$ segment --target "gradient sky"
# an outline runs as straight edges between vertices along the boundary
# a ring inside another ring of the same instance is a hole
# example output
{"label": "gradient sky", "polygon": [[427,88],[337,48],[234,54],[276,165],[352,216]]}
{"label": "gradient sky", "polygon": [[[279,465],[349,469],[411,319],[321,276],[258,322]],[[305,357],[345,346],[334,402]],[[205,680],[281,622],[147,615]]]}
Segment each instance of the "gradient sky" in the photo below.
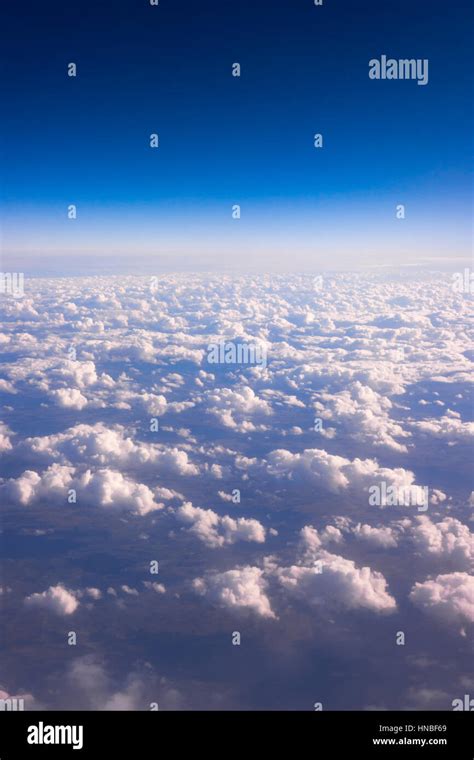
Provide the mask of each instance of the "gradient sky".
{"label": "gradient sky", "polygon": [[[309,0],[161,1],[157,8],[144,1],[24,2],[8,8],[9,21],[3,22],[5,58],[2,173],[4,268],[44,273],[213,268],[237,266],[277,269],[346,268],[369,265],[416,264],[434,258],[456,264],[470,256],[472,179],[469,172],[472,149],[471,72],[469,60],[471,2],[441,2],[327,0],[318,8]],[[368,61],[384,54],[394,58],[429,58],[429,83],[425,87],[413,81],[373,81],[368,78]],[[313,149],[314,132],[324,134],[324,149]],[[395,205],[406,205],[406,220],[395,220]],[[67,205],[77,204],[78,220],[67,220]],[[149,148],[149,134],[158,132],[160,149]],[[78,78],[67,77],[67,63],[77,63]],[[242,219],[231,219],[231,206],[241,204]],[[242,65],[241,78],[230,76],[233,61]]]}

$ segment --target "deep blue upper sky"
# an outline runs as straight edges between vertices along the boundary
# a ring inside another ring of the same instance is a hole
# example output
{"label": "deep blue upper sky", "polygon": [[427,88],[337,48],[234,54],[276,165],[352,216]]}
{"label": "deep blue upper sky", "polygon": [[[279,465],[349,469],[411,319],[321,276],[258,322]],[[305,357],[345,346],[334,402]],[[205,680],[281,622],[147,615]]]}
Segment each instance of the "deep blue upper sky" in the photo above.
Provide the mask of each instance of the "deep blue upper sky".
{"label": "deep blue upper sky", "polygon": [[[471,136],[470,1],[442,2],[327,0],[318,8],[309,0],[161,1],[157,8],[144,1],[25,2],[9,6],[3,44],[6,58],[3,125],[4,141],[4,199],[7,205],[5,254],[47,255],[57,251],[113,253],[117,250],[150,252],[247,248],[249,240],[263,251],[292,242],[297,249],[341,252],[346,243],[369,253],[391,243],[410,255],[428,256],[436,244],[436,255],[468,256]],[[415,81],[373,81],[368,78],[368,61],[383,54],[395,58],[429,58],[429,85],[419,87]],[[406,227],[393,223],[397,203],[407,204]],[[243,205],[238,231],[229,216],[234,202]],[[74,228],[65,216],[70,202],[79,206]],[[313,133],[324,133],[324,150],[313,149]],[[149,134],[159,132],[160,149],[150,150]],[[78,78],[67,77],[67,63],[77,63]],[[231,77],[232,62],[241,63],[241,78]]]}

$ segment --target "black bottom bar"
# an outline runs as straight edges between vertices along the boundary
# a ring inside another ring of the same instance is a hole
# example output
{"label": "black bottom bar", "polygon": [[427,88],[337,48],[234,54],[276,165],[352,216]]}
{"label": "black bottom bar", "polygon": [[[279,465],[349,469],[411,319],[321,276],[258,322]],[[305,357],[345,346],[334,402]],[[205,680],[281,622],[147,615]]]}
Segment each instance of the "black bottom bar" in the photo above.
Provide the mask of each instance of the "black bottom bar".
{"label": "black bottom bar", "polygon": [[224,756],[241,751],[243,758],[260,747],[267,756],[272,752],[296,756],[304,750],[314,758],[332,758],[329,753],[348,758],[355,756],[366,757],[452,758],[456,760],[474,760],[474,715],[470,712],[177,712],[156,712],[4,712],[0,714],[0,760],[16,760],[24,755],[57,758],[128,757],[134,760],[146,756],[158,758],[164,754],[182,756],[183,752]]}

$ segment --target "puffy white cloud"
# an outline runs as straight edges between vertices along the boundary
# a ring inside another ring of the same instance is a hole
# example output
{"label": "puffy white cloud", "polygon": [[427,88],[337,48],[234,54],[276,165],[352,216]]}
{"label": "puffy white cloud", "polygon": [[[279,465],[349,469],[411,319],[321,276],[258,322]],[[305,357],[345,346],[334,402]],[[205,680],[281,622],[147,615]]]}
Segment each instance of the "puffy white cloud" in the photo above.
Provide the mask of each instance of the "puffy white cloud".
{"label": "puffy white cloud", "polygon": [[382,613],[393,612],[396,608],[396,600],[388,593],[386,580],[382,574],[367,567],[357,568],[354,562],[321,549],[313,566],[294,565],[277,569],[275,573],[280,583],[289,594],[311,605],[351,609],[363,608]]}
{"label": "puffy white cloud", "polygon": [[130,511],[141,516],[162,508],[162,504],[156,501],[153,493],[149,487],[125,477],[120,472],[103,468],[96,471],[87,470],[77,474],[75,468],[55,463],[39,475],[36,471],[25,471],[18,479],[11,479],[2,484],[1,489],[5,497],[11,501],[25,506],[47,499],[58,504],[66,504],[71,490],[76,491],[76,502],[80,505],[81,501],[108,509],[120,511]]}
{"label": "puffy white cloud", "polygon": [[466,525],[452,517],[447,517],[440,521],[435,523],[427,515],[416,516],[415,524],[411,530],[410,536],[420,555],[447,560],[459,570],[469,569],[474,564],[474,535]]}
{"label": "puffy white cloud", "polygon": [[165,396],[146,392],[146,393],[141,394],[141,399],[144,406],[147,412],[148,413],[155,416],[160,416],[164,414],[167,408],[168,404]]}
{"label": "puffy white cloud", "polygon": [[261,419],[272,415],[272,409],[269,403],[263,398],[259,398],[252,388],[247,385],[237,389],[219,388],[207,393],[205,398],[207,412],[215,417],[224,427],[228,427],[240,432],[246,432],[266,429]]}
{"label": "puffy white cloud", "polygon": [[97,600],[102,598],[102,592],[98,589],[94,587],[89,587],[85,589],[83,593],[87,596],[92,598],[93,600]]}
{"label": "puffy white cloud", "polygon": [[[36,345],[33,336],[29,336],[29,356],[9,369],[12,381],[7,381],[10,386],[10,392],[17,393],[18,389],[13,383],[27,382],[28,386],[47,394],[61,407],[68,408],[81,409],[89,402],[84,394],[86,390],[91,395],[96,394],[100,395],[113,389],[114,385],[113,379],[105,373],[98,376],[94,362],[60,358],[56,356],[44,358],[48,353],[48,349],[44,347],[44,339],[40,339]],[[37,359],[31,356],[36,350],[38,355]],[[21,350],[21,339],[18,346]],[[55,340],[52,335],[49,340]]]}
{"label": "puffy white cloud", "polygon": [[121,586],[121,589],[125,594],[133,596],[138,596],[139,593],[137,589],[131,587],[126,584],[125,584]]}
{"label": "puffy white cloud", "polygon": [[84,389],[97,383],[99,379],[95,367],[94,362],[90,361],[66,360],[62,365],[55,369],[54,373],[59,377],[63,378],[68,382],[70,381],[78,388]]}
{"label": "puffy white cloud", "polygon": [[119,711],[128,711],[144,709],[149,706],[145,702],[144,684],[138,675],[130,674],[121,688],[117,689],[112,682],[103,665],[91,656],[74,659],[67,674],[67,681],[74,691],[79,692],[87,701],[89,709],[104,711],[114,710]]}
{"label": "puffy white cloud", "polygon": [[51,392],[51,396],[60,407],[81,410],[88,405],[88,399],[77,389],[72,389],[69,388],[65,389],[59,389]]}
{"label": "puffy white cloud", "polygon": [[261,543],[265,542],[265,530],[261,523],[254,519],[240,518],[235,519],[228,516],[221,517],[214,511],[195,507],[188,502],[177,509],[176,516],[178,520],[190,526],[189,531],[198,537],[203,543],[212,548],[222,547],[227,544],[233,544],[240,540],[244,541]]}
{"label": "puffy white cloud", "polygon": [[311,485],[317,485],[334,493],[340,493],[348,489],[353,489],[361,495],[367,492],[370,486],[384,481],[388,486],[401,487],[413,485],[415,478],[414,473],[403,468],[391,468],[381,467],[376,459],[358,459],[350,460],[342,456],[330,454],[323,449],[306,449],[300,453],[293,453],[285,449],[271,451],[263,465],[268,474],[281,478],[286,478],[291,481],[301,481]]}
{"label": "puffy white cloud", "polygon": [[328,525],[321,531],[316,530],[313,526],[304,526],[300,532],[300,539],[298,547],[298,553],[305,561],[312,561],[319,555],[321,548],[330,543],[340,544],[344,543],[344,537],[342,531],[337,527]]}
{"label": "puffy white cloud", "polygon": [[328,544],[333,543],[340,544],[344,543],[344,538],[343,534],[339,528],[331,525],[327,525],[320,534],[322,544],[325,546]]}
{"label": "puffy white cloud", "polygon": [[12,383],[4,378],[0,378],[0,392],[5,393],[9,393],[13,394],[17,393],[17,391]]}
{"label": "puffy white cloud", "polygon": [[433,579],[415,583],[409,595],[412,603],[431,616],[443,622],[460,628],[461,633],[465,633],[464,626],[474,622],[474,576],[464,572],[456,572],[449,574],[440,574]]}
{"label": "puffy white cloud", "polygon": [[379,548],[390,548],[398,546],[398,541],[401,528],[396,523],[395,527],[389,526],[372,526],[368,524],[356,523],[355,526],[349,518],[341,517],[335,517],[336,528],[328,524],[321,532],[310,526],[306,526],[300,531],[299,554],[302,558],[302,562],[315,560],[320,554],[322,548],[332,541],[341,545],[345,540],[344,536],[354,536],[356,540]]}
{"label": "puffy white cloud", "polygon": [[308,561],[314,560],[317,557],[322,546],[322,542],[318,531],[311,526],[304,526],[300,531],[299,554]]}
{"label": "puffy white cloud", "polygon": [[410,423],[412,428],[427,436],[431,436],[438,439],[442,439],[450,443],[455,443],[462,442],[467,444],[474,442],[474,422],[462,422],[459,413],[448,410],[446,414],[442,417],[437,419],[425,419]]}
{"label": "puffy white cloud", "polygon": [[224,501],[228,502],[232,502],[233,500],[232,494],[231,493],[227,493],[223,491],[219,490],[221,491],[218,491],[218,496]]}
{"label": "puffy white cloud", "polygon": [[76,592],[68,590],[63,585],[59,584],[58,585],[49,587],[46,591],[39,593],[35,593],[26,597],[24,601],[26,606],[32,608],[40,608],[45,609],[62,616],[70,615],[75,612],[79,605]]}
{"label": "puffy white cloud", "polygon": [[5,452],[11,450],[12,448],[10,437],[13,433],[7,425],[0,421],[0,452]]}
{"label": "puffy white cloud", "polygon": [[42,498],[62,496],[66,502],[66,490],[71,483],[73,478],[74,468],[55,464],[40,474],[35,471],[27,470],[17,478],[12,478],[2,483],[1,488],[4,498],[16,504],[27,505]]}
{"label": "puffy white cloud", "polygon": [[183,696],[173,683],[163,676],[158,676],[149,663],[136,663],[136,670],[114,677],[104,662],[94,655],[86,655],[75,659],[71,662],[63,678],[64,688],[68,696],[68,702],[87,710],[102,711],[131,711],[150,710],[151,704],[157,702],[159,709],[172,710],[183,709],[184,703]]}
{"label": "puffy white cloud", "polygon": [[65,463],[88,462],[92,464],[150,467],[186,476],[197,475],[199,468],[190,462],[186,451],[173,447],[167,447],[135,441],[121,425],[107,426],[101,422],[94,425],[79,424],[61,433],[26,439],[25,446],[34,453],[40,456],[58,459]]}
{"label": "puffy white cloud", "polygon": [[[407,452],[407,446],[396,439],[409,437],[409,433],[404,430],[400,424],[392,420],[389,415],[393,405],[390,399],[357,381],[350,384],[348,389],[333,394],[326,392],[319,394],[319,400],[315,405],[315,409],[323,420],[329,420],[336,424],[343,434],[347,434],[357,441],[377,447],[385,447],[400,452]],[[323,427],[321,432],[324,437],[327,433]]]}
{"label": "puffy white cloud", "polygon": [[148,486],[133,481],[125,477],[119,472],[106,469],[102,469],[95,472],[86,471],[79,479],[79,488],[84,490],[88,498],[106,508],[121,510],[129,510],[137,514],[142,515],[162,508],[162,504],[156,502],[153,493]]}
{"label": "puffy white cloud", "polygon": [[387,526],[373,527],[367,524],[358,523],[353,529],[353,534],[357,539],[373,546],[384,548],[392,548],[398,546],[398,540],[397,533],[391,527]]}
{"label": "puffy white cloud", "polygon": [[250,566],[245,566],[222,572],[209,573],[203,578],[196,578],[193,582],[193,587],[196,593],[207,598],[209,602],[233,611],[250,611],[264,618],[276,618],[266,593],[267,584],[261,568]]}
{"label": "puffy white cloud", "polygon": [[143,584],[148,590],[151,590],[159,594],[164,594],[166,593],[166,589],[165,585],[161,583],[148,581],[144,581]]}

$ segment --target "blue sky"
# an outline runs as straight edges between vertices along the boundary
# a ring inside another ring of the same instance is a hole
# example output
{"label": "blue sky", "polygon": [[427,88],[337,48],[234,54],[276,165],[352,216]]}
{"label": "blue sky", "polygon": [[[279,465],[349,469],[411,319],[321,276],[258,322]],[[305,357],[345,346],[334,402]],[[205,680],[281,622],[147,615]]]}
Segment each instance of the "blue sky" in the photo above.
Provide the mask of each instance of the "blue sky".
{"label": "blue sky", "polygon": [[[158,7],[127,2],[99,6],[89,1],[78,8],[57,2],[20,4],[6,27],[6,111],[3,126],[4,261],[19,261],[27,271],[58,271],[99,267],[193,269],[235,266],[236,256],[245,267],[324,269],[329,257],[334,268],[376,264],[412,264],[428,257],[469,257],[472,181],[468,169],[472,146],[471,136],[468,2],[459,2],[455,11],[439,0],[416,6],[405,0],[392,7],[371,2],[328,2],[317,8],[309,0],[227,4],[162,1]],[[383,54],[396,58],[428,58],[429,84],[419,87],[415,81],[373,81],[368,78],[368,61]],[[78,78],[66,77],[67,63],[77,63]],[[406,219],[395,220],[396,204],[406,205]],[[324,149],[313,148],[314,133],[323,133]],[[231,205],[241,204],[241,220],[231,220]],[[160,148],[149,148],[149,134],[159,133]],[[76,203],[78,219],[67,220],[67,206]],[[241,78],[231,77],[232,62],[241,63]]]}

